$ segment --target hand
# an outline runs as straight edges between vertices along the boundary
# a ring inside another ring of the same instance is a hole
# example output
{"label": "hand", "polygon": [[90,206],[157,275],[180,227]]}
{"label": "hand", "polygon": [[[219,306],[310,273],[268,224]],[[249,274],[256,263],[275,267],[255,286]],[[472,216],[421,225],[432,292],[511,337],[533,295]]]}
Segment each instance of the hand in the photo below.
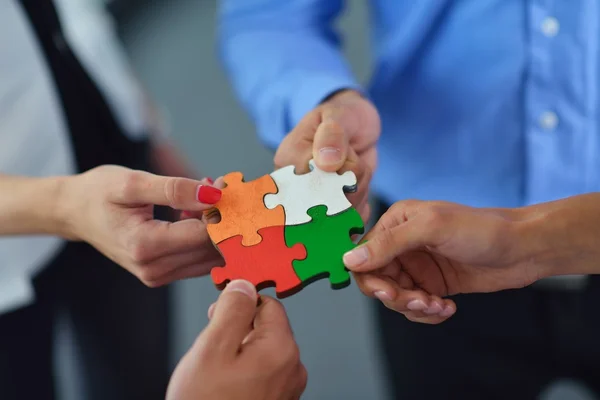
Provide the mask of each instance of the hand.
{"label": "hand", "polygon": [[210,323],[199,336],[189,351],[181,360],[175,370],[170,382],[166,400],[185,400],[189,399],[218,400],[286,400],[299,399],[305,389],[307,381],[306,371],[300,360],[297,346],[283,307],[273,298],[262,296],[262,303],[257,308],[257,294],[253,285],[245,281],[232,281],[226,287],[215,304],[209,308]]}
{"label": "hand", "polygon": [[353,272],[358,285],[365,295],[379,298],[387,307],[403,314],[411,321],[434,324],[444,321],[455,313],[457,305],[451,300],[443,297],[461,293],[490,292],[527,286],[544,276],[546,272],[532,266],[527,248],[528,242],[521,237],[520,211],[507,209],[479,209],[446,202],[402,201],[393,205],[364,238],[366,242],[344,256],[345,265]]}
{"label": "hand", "polygon": [[368,198],[370,180],[377,163],[376,145],[380,134],[380,118],[374,106],[357,92],[350,90],[345,90],[336,94],[306,115],[281,143],[275,155],[275,169],[290,165],[294,165],[300,174],[309,172],[308,161],[313,157],[317,167],[325,171],[342,173],[349,170],[356,174],[358,182],[358,192],[349,194],[348,198],[357,209],[366,223],[370,214]]}
{"label": "hand", "polygon": [[[194,218],[172,223],[153,219],[153,205],[167,206],[177,210],[190,210],[197,212],[211,208],[220,198],[220,190],[209,185],[207,181],[197,181],[185,178],[166,177],[116,166],[101,166],[84,173],[66,178],[62,191],[59,212],[65,222],[62,236],[68,239],[85,241],[133,274],[149,287],[157,287],[176,280],[205,275],[221,260],[208,235],[205,222]],[[216,182],[217,186],[222,186],[222,182]]]}

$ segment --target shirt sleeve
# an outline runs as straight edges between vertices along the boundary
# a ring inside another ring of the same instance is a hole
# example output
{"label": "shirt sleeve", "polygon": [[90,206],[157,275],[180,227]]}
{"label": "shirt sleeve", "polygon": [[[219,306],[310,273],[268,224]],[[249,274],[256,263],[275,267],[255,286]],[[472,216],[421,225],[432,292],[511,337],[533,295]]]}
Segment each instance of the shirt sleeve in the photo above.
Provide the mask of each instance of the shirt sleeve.
{"label": "shirt sleeve", "polygon": [[301,120],[304,115],[332,93],[338,90],[348,88],[362,91],[342,53],[340,36],[335,30],[335,21],[343,9],[344,0],[225,0],[220,2],[218,16],[218,36],[219,56],[231,81],[234,90],[242,105],[249,113],[256,125],[259,137],[265,145],[275,149],[288,132]]}

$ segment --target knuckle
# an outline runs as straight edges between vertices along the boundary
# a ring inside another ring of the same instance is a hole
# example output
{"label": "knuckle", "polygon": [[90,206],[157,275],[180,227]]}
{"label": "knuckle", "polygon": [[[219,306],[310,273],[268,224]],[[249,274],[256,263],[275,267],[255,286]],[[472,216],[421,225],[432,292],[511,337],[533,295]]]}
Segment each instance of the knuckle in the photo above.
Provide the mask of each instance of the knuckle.
{"label": "knuckle", "polygon": [[299,383],[299,387],[302,392],[304,391],[307,385],[308,381],[308,375],[306,367],[301,363],[300,365],[300,369],[298,379]]}
{"label": "knuckle", "polygon": [[447,214],[443,210],[443,206],[436,204],[431,204],[423,209],[422,214],[423,221],[425,225],[431,227],[435,227],[439,226],[444,223]]}
{"label": "knuckle", "polygon": [[180,178],[175,178],[171,177],[165,181],[164,190],[164,194],[168,204],[171,208],[176,208],[176,204],[178,204],[181,197],[181,195],[178,195],[178,187],[181,185],[182,181]]}
{"label": "knuckle", "polygon": [[138,265],[145,264],[151,260],[151,252],[149,248],[142,242],[138,240],[134,240],[130,245],[129,252],[130,257],[133,262]]}
{"label": "knuckle", "polygon": [[282,369],[291,366],[297,365],[300,361],[300,352],[298,346],[292,339],[292,343],[289,343],[284,346],[278,347],[279,351],[269,353],[266,361],[268,365],[275,369]]}
{"label": "knuckle", "polygon": [[372,241],[376,247],[387,249],[393,247],[395,242],[395,238],[393,233],[391,229],[384,227],[376,237],[372,239]]}
{"label": "knuckle", "polygon": [[124,200],[132,199],[136,194],[139,185],[142,180],[142,172],[133,170],[129,170],[124,172],[123,171],[122,179],[120,185],[118,189],[118,197]]}
{"label": "knuckle", "polygon": [[147,268],[143,268],[138,274],[138,277],[142,283],[146,286],[150,288],[156,288],[162,286],[161,278],[159,274]]}

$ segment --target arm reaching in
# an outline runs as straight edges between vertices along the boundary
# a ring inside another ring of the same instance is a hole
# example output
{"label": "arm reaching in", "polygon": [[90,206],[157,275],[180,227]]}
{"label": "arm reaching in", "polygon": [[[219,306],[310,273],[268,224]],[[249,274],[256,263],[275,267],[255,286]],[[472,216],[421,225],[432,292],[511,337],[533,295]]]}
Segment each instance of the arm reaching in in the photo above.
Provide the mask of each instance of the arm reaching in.
{"label": "arm reaching in", "polygon": [[441,323],[456,312],[456,303],[445,297],[461,293],[488,292],[525,287],[540,279],[552,276],[576,274],[598,274],[600,270],[600,194],[594,193],[517,209],[498,209],[474,208],[446,202],[402,201],[393,205],[365,237],[366,242],[344,256],[345,265],[353,272],[361,290],[365,295],[379,298],[387,307],[402,313],[410,320],[425,323]]}
{"label": "arm reaching in", "polygon": [[257,294],[253,285],[245,281],[231,281],[219,297],[218,301],[209,308],[210,323],[199,336],[187,354],[181,359],[172,376],[167,395],[167,400],[177,400],[198,399],[213,400],[243,399],[290,400],[299,399],[305,389],[307,381],[306,369],[301,362],[297,346],[284,309],[279,302],[269,297],[261,296],[261,304],[257,306]]}
{"label": "arm reaching in", "polygon": [[380,118],[373,104],[362,95],[362,91],[342,53],[340,36],[334,30],[335,19],[343,12],[344,0],[226,0],[219,3],[219,44],[221,57],[237,95],[254,120],[260,137],[267,146],[277,150],[274,162],[276,168],[294,164],[299,173],[308,173],[308,161],[313,157],[318,168],[331,172],[352,170],[358,177],[358,191],[348,197],[366,222],[369,216],[368,200],[369,184],[377,162],[376,144],[380,134]]}
{"label": "arm reaching in", "polygon": [[[198,212],[211,208],[220,196],[220,190],[206,182],[184,178],[166,177],[116,166],[101,166],[80,174],[66,177],[32,178],[0,175],[0,235],[46,234],[60,236],[69,240],[88,242],[105,255],[129,271],[147,285],[152,287],[164,285],[173,281],[206,274],[220,259],[209,238],[204,221],[193,217],[172,223],[154,219],[153,210],[155,205],[166,206],[179,210]],[[223,182],[217,181],[215,185],[220,186]]]}

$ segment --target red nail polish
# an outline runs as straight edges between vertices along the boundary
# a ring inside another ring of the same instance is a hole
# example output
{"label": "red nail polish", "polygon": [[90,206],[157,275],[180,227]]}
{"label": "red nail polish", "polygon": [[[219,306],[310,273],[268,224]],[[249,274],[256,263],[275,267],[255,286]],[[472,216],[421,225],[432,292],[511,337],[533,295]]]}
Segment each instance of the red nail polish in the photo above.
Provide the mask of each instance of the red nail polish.
{"label": "red nail polish", "polygon": [[215,204],[220,200],[222,193],[218,188],[203,185],[199,185],[197,192],[197,200],[202,203],[207,204]]}
{"label": "red nail polish", "polygon": [[206,180],[211,184],[215,183],[214,182],[212,178],[208,177],[206,177]]}

